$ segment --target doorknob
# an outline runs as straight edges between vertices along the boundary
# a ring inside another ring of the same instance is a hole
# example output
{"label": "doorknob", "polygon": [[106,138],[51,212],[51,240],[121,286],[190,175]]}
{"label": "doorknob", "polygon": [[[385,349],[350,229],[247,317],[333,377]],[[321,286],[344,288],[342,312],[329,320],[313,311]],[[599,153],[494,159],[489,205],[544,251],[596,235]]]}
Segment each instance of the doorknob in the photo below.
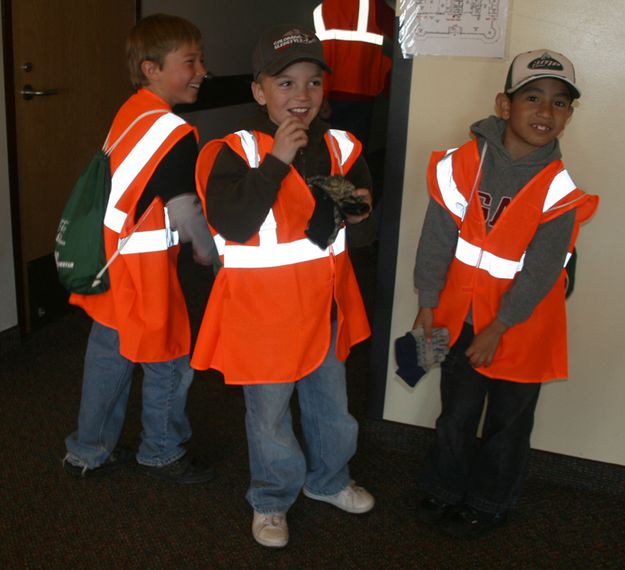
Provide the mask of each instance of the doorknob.
{"label": "doorknob", "polygon": [[23,97],[23,99],[27,100],[31,100],[34,96],[46,96],[59,94],[57,89],[39,90],[35,90],[30,84],[26,84],[20,92]]}

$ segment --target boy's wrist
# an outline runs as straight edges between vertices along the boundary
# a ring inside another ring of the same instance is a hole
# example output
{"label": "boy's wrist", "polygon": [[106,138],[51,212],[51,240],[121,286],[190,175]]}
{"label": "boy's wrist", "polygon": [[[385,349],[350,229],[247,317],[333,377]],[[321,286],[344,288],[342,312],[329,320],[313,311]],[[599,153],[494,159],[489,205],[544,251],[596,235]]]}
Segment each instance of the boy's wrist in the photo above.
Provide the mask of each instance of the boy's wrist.
{"label": "boy's wrist", "polygon": [[260,166],[263,171],[263,174],[273,180],[280,184],[290,171],[290,165],[284,162],[274,155],[268,152]]}

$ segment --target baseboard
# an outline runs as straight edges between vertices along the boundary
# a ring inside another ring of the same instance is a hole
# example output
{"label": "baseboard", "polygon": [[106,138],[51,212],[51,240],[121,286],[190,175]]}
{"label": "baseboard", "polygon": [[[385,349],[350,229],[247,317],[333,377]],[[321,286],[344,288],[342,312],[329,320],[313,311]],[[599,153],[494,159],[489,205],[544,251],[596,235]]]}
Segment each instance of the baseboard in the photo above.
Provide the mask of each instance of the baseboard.
{"label": "baseboard", "polygon": [[18,326],[0,332],[0,357],[5,356],[19,348],[21,344],[21,333]]}
{"label": "baseboard", "polygon": [[[625,466],[578,458],[555,453],[532,449],[528,477],[574,488],[601,492],[612,495],[625,496]],[[361,423],[361,433],[370,442],[386,448],[423,457],[434,440],[434,430],[427,428],[386,421],[368,419]]]}

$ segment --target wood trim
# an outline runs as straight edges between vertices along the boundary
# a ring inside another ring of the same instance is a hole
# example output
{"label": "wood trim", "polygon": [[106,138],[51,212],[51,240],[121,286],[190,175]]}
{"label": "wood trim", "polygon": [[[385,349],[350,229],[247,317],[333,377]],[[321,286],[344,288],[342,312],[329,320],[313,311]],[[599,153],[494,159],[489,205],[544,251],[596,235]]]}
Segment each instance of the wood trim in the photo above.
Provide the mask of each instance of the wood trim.
{"label": "wood trim", "polygon": [[16,295],[18,318],[18,325],[23,331],[26,327],[25,295],[24,278],[23,273],[20,268],[22,259],[19,200],[17,169],[17,140],[15,102],[15,88],[14,65],[12,22],[12,0],[1,0],[3,49],[4,81],[6,114],[7,158],[9,178],[9,191],[14,265],[15,269]]}

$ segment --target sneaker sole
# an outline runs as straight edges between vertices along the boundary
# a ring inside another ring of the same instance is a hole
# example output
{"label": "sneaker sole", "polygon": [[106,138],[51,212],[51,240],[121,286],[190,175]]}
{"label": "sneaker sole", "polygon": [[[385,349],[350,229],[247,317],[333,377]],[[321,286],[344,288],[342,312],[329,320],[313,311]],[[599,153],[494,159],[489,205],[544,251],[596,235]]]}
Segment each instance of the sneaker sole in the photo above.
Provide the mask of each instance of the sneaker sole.
{"label": "sneaker sole", "polygon": [[253,534],[253,537],[256,542],[261,545],[268,548],[278,549],[285,548],[288,544],[288,539],[283,543],[275,543],[267,541],[265,541]]}
{"label": "sneaker sole", "polygon": [[329,504],[345,512],[352,514],[363,514],[368,512],[372,510],[375,505],[375,501],[369,506],[358,508],[349,508],[339,505],[332,501],[330,497],[324,496],[316,495],[312,493],[305,488],[303,488],[302,491],[305,496],[310,499]]}

